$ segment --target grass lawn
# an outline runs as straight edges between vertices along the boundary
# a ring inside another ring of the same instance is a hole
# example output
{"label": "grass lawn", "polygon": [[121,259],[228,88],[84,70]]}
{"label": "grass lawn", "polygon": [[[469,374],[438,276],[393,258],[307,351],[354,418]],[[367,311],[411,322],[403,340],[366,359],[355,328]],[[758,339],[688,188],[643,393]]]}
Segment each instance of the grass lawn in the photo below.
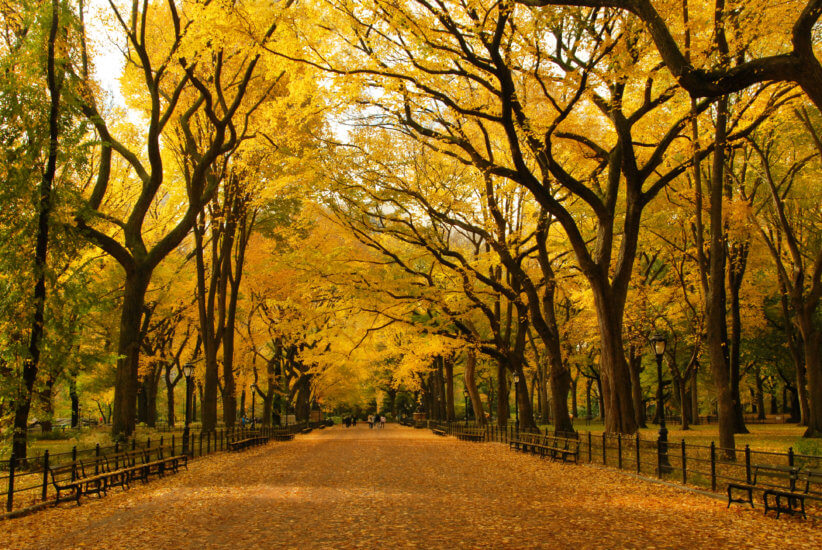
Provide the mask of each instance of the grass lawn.
{"label": "grass lawn", "polygon": [[[32,433],[28,444],[28,455],[32,457],[41,456],[47,448],[51,455],[70,452],[75,445],[80,450],[95,448],[96,443],[103,447],[107,447],[114,444],[111,434],[111,426],[92,426],[76,430],[56,431],[45,434]],[[182,432],[182,426],[178,427],[174,432],[169,432],[167,428],[161,431],[143,426],[138,426],[135,432],[135,436],[138,441],[144,441],[149,438],[159,440],[160,436],[170,440],[172,433],[179,439]],[[199,425],[192,425],[193,432],[199,430]],[[9,457],[3,455],[3,460]]]}

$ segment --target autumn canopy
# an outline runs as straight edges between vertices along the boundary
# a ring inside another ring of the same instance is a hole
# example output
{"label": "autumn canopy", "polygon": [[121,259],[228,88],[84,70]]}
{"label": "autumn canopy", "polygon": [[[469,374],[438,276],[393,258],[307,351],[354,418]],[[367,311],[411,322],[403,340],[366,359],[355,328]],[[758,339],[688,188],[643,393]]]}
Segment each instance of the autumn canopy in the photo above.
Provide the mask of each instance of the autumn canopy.
{"label": "autumn canopy", "polygon": [[[803,426],[806,437],[822,437],[822,186],[822,66],[819,62],[821,1],[550,0],[151,0],[2,0],[0,8],[0,409],[6,451],[25,457],[32,422],[48,430],[64,418],[102,422],[117,439],[131,436],[138,426],[179,425],[189,412],[205,432],[253,419],[267,426],[324,415],[387,414],[392,420],[423,412],[430,418],[575,432],[575,419],[599,417],[608,432],[632,434],[664,412],[686,426],[718,418],[719,443],[730,450],[747,419],[778,413]],[[657,379],[653,338],[665,338],[661,381]],[[193,411],[184,411],[187,363]]]}

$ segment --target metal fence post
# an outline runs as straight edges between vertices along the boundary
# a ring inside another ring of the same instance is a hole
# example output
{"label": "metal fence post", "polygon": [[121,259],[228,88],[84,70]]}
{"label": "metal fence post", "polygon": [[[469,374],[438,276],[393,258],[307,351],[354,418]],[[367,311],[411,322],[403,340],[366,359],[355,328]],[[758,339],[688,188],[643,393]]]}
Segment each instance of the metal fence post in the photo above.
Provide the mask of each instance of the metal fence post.
{"label": "metal fence post", "polygon": [[98,442],[95,446],[95,475],[99,474],[99,465],[100,449],[100,445]]}
{"label": "metal fence post", "polygon": [[617,433],[618,453],[618,469],[622,470],[622,446],[621,433]]}
{"label": "metal fence post", "polygon": [[746,484],[751,484],[751,454],[750,450],[749,445],[745,444],[745,458],[746,480]]}
{"label": "metal fence post", "polygon": [[635,441],[636,463],[636,472],[637,474],[641,473],[641,468],[640,441],[640,437],[638,432],[635,437]]}
{"label": "metal fence post", "polygon": [[604,431],[602,434],[602,453],[603,465],[607,465],[606,443],[606,435]]}
{"label": "metal fence post", "polygon": [[75,481],[77,478],[77,448],[75,444],[72,449],[72,462],[71,481]]}
{"label": "metal fence post", "polygon": [[681,441],[681,451],[682,473],[682,483],[687,485],[687,466],[686,462],[687,458],[686,451],[686,444],[684,438]]}
{"label": "metal fence post", "polygon": [[716,453],[715,442],[711,441],[710,450],[710,456],[711,478],[711,489],[714,493],[716,490],[716,485],[717,481],[716,476]]}
{"label": "metal fence post", "polygon": [[44,502],[47,498],[48,481],[49,465],[49,450],[45,449],[43,457],[43,472],[42,499]]}
{"label": "metal fence post", "polygon": [[14,483],[15,472],[16,458],[13,451],[9,459],[9,468],[8,487],[6,508],[7,512],[11,512],[13,505]]}

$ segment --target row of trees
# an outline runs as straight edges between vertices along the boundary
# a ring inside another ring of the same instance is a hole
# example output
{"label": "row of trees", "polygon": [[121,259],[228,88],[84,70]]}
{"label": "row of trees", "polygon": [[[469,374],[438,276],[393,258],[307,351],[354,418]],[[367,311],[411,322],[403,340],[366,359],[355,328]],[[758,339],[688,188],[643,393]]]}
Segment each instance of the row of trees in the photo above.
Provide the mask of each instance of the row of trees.
{"label": "row of trees", "polygon": [[[180,364],[194,361],[202,388],[203,429],[237,421],[239,387],[253,382],[268,421],[291,401],[302,418],[318,399],[326,406],[362,406],[381,390],[392,400],[406,390],[442,418],[454,418],[454,379],[462,379],[478,422],[492,405],[501,424],[510,418],[508,395],[513,390],[523,428],[550,419],[556,430],[571,432],[582,385],[600,397],[607,431],[633,433],[646,422],[644,404],[655,383],[642,373],[650,336],[665,332],[670,389],[685,422],[716,406],[723,448],[744,428],[742,405],[747,376],[761,412],[765,395],[779,385],[791,390],[808,436],[822,434],[822,374],[819,360],[822,257],[818,184],[820,146],[814,30],[821,9],[815,1],[733,6],[635,0],[579,1],[318,0],[306,2],[112,1],[98,13],[81,2],[4,2],[0,54],[7,75],[0,98],[4,187],[0,215],[2,278],[2,414],[14,419],[14,454],[23,457],[31,406],[49,418],[58,388],[67,388],[76,411],[78,384],[102,404],[111,400],[113,434],[128,437],[138,421],[155,423],[160,380],[166,384],[167,418],[173,423]],[[94,64],[112,44],[125,56],[119,84],[98,81]]]}

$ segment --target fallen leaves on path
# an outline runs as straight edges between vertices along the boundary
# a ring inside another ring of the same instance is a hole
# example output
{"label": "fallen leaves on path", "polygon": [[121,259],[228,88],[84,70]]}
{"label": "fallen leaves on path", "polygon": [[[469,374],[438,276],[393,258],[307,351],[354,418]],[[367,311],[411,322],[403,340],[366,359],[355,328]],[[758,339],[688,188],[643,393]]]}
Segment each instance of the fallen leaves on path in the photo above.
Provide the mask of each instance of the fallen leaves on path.
{"label": "fallen leaves on path", "polygon": [[587,466],[564,465],[513,452],[499,444],[477,444],[436,437],[426,431],[390,426],[382,430],[334,428],[299,437],[290,443],[272,443],[240,453],[216,455],[192,462],[190,470],[100,499],[86,499],[80,508],[71,504],[0,524],[0,544],[12,548],[532,548],[711,548],[734,547],[813,549],[822,547],[822,526],[818,521],[762,516],[762,511],[736,507],[726,510],[722,501],[633,478],[619,472]]}

